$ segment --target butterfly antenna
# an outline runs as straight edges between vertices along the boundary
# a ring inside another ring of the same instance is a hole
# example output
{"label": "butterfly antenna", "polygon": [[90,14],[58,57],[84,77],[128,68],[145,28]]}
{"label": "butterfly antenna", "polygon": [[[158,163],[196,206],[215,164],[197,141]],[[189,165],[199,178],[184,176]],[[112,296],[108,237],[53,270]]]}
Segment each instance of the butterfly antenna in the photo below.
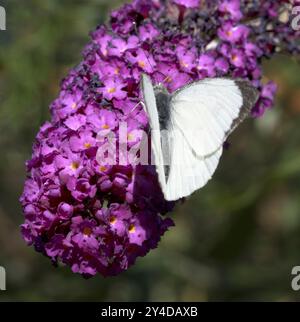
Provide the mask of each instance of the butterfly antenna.
{"label": "butterfly antenna", "polygon": [[[159,83],[164,83],[171,77],[169,76],[168,76],[157,70],[156,72],[160,74],[164,77],[163,81]],[[155,70],[152,64],[151,63],[150,59],[147,52],[145,50],[145,55],[148,62],[153,72]],[[133,22],[134,28],[137,35],[138,35],[138,31],[136,22]],[[153,54],[155,52],[153,48],[152,51]]]}
{"label": "butterfly antenna", "polygon": [[[147,52],[145,50],[144,53],[145,51],[145,56],[153,72],[155,70],[152,64],[151,63],[150,59]],[[136,22],[133,22],[134,28],[137,35],[139,34],[137,27],[137,26]]]}
{"label": "butterfly antenna", "polygon": [[[140,101],[133,107],[133,108],[129,113],[127,116],[128,117],[134,112],[139,105],[142,105],[143,109],[146,110],[144,102]],[[147,52],[145,50],[145,56],[153,72],[155,70],[152,64],[151,65],[150,57],[149,57]],[[138,36],[139,33],[137,28],[137,24],[134,20],[133,24],[136,35]],[[166,78],[163,81],[163,83],[170,77],[165,75],[159,71],[156,71]]]}
{"label": "butterfly antenna", "polygon": [[[164,77],[163,81],[160,83],[165,83],[169,78],[170,80],[170,76],[166,75],[161,72],[157,70],[156,72],[160,74]],[[147,60],[153,71],[154,71],[154,68],[147,54],[147,52],[145,52],[145,55]],[[137,27],[137,26],[136,22],[133,22],[134,28],[137,36],[139,33]],[[176,26],[175,29],[177,32],[179,29],[179,27]],[[154,47],[152,50],[152,53],[154,53]],[[161,37],[162,40],[163,38],[163,36],[159,36]]]}

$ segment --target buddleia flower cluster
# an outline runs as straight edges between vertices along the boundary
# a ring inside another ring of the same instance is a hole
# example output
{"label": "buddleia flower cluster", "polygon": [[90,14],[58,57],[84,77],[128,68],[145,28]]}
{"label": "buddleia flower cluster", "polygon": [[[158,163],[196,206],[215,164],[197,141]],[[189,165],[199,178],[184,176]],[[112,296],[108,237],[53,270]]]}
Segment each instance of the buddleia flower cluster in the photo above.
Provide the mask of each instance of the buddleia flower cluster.
{"label": "buddleia flower cluster", "polygon": [[51,119],[41,127],[34,143],[32,158],[27,163],[28,176],[21,199],[26,221],[21,227],[24,240],[39,252],[50,258],[53,264],[63,263],[71,268],[73,272],[88,278],[99,273],[105,276],[117,275],[135,263],[137,257],[146,255],[151,249],[156,248],[162,236],[175,223],[165,215],[173,210],[174,203],[166,202],[159,186],[154,165],[122,164],[109,164],[97,157],[97,152],[106,141],[99,140],[98,132],[114,133],[118,144],[118,131],[120,122],[127,122],[128,149],[140,145],[142,132],[149,130],[147,115],[139,104],[142,99],[140,82],[142,73],[149,75],[155,84],[161,82],[171,92],[193,81],[211,77],[229,77],[249,79],[260,92],[260,97],[251,114],[256,117],[261,116],[273,103],[276,87],[273,82],[262,83],[262,61],[270,58],[279,51],[299,55],[298,32],[292,30],[288,21],[283,19],[290,9],[290,1],[201,0],[136,0],[111,13],[109,24],[99,26],[91,34],[91,40],[83,50],[83,59],[62,82],[59,97],[50,105]]}

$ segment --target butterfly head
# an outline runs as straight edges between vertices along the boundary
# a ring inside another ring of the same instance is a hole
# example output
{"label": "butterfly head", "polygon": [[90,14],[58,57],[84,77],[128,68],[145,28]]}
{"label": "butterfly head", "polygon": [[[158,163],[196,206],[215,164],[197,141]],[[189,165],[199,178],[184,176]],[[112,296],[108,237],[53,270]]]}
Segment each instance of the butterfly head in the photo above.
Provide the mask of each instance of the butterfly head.
{"label": "butterfly head", "polygon": [[159,83],[155,85],[154,88],[155,94],[161,93],[165,94],[170,95],[170,94],[167,89],[164,85],[163,83]]}

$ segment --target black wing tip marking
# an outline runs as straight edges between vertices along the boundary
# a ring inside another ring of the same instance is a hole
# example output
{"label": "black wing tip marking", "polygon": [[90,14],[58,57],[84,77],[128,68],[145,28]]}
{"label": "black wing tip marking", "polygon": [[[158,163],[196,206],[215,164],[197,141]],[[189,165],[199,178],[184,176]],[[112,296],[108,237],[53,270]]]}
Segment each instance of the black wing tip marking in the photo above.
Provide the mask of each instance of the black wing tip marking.
{"label": "black wing tip marking", "polygon": [[243,100],[243,104],[240,110],[240,112],[237,118],[233,120],[233,122],[229,131],[225,134],[226,140],[230,134],[235,130],[238,125],[248,117],[251,112],[252,109],[257,101],[259,97],[259,93],[257,89],[252,85],[250,81],[241,79],[237,79],[239,80],[234,80],[234,82],[238,87],[241,92]]}
{"label": "black wing tip marking", "polygon": [[249,114],[257,101],[259,97],[259,93],[257,89],[247,80],[243,80],[239,79],[235,81],[235,82],[242,94],[243,100],[243,105],[241,109],[241,112]]}

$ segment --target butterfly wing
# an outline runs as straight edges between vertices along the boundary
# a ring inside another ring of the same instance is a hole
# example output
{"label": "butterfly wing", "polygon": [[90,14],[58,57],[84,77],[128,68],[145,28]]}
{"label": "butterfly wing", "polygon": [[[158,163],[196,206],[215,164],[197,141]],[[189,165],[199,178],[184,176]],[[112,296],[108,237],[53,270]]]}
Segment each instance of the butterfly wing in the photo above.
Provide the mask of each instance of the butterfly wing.
{"label": "butterfly wing", "polygon": [[234,129],[249,113],[251,108],[257,100],[257,92],[249,82],[240,80],[236,81],[228,79],[208,79],[203,81],[195,82],[174,93],[170,106],[171,110],[171,116],[169,130],[169,137],[171,156],[171,163],[169,175],[164,192],[166,200],[176,200],[182,197],[185,197],[204,186],[212,176],[216,169],[223,150],[223,144],[227,137]]}
{"label": "butterfly wing", "polygon": [[175,128],[172,128],[169,133],[170,137],[171,163],[168,179],[164,192],[165,199],[170,201],[179,199],[188,196],[192,193],[205,185],[212,176],[216,169],[223,150],[221,147],[214,153],[207,157],[198,157],[188,144],[182,132]]}
{"label": "butterfly wing", "polygon": [[159,121],[159,117],[157,109],[156,100],[153,86],[150,78],[146,75],[142,73],[142,91],[144,99],[146,112],[148,114],[149,122],[151,130],[151,147],[152,153],[151,160],[152,164],[155,164],[158,175],[159,182],[164,193],[166,188],[166,181],[164,167],[164,161],[161,140],[161,135]]}
{"label": "butterfly wing", "polygon": [[177,91],[173,96],[171,103],[171,113],[173,126],[181,130],[189,145],[198,156],[209,156],[218,150],[226,140],[229,134],[235,129],[238,124],[244,120],[257,100],[258,96],[258,92],[248,81],[217,78],[213,78],[193,83]]}

